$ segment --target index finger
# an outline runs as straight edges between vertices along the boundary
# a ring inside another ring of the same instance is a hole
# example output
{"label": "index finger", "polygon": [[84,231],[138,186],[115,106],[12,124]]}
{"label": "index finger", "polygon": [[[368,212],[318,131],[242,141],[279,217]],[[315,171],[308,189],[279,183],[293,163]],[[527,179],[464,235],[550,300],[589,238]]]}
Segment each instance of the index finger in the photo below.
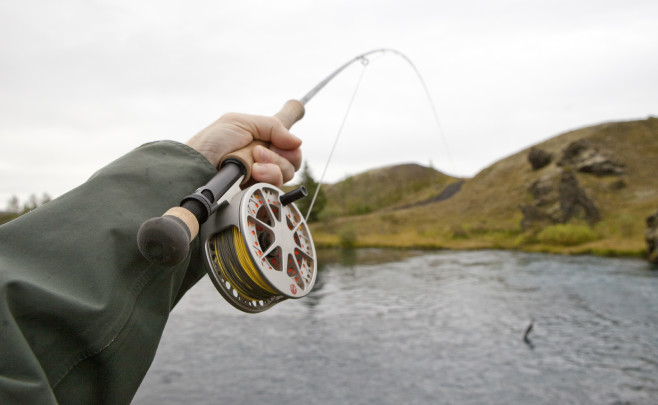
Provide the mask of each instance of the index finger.
{"label": "index finger", "polygon": [[285,150],[294,150],[301,146],[302,141],[291,133],[281,122],[278,118],[274,117],[250,115],[244,115],[236,124],[240,125],[243,129],[251,134],[255,139],[270,142],[278,148]]}

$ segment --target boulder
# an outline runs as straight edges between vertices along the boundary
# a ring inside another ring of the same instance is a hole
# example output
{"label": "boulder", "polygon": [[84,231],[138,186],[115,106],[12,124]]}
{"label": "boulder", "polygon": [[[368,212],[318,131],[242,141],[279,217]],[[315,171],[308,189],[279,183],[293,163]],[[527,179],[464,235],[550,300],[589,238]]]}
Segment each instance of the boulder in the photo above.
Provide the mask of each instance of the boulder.
{"label": "boulder", "polygon": [[542,149],[534,147],[530,149],[528,156],[528,160],[532,166],[533,170],[538,170],[550,164],[553,158],[552,154]]}
{"label": "boulder", "polygon": [[591,149],[588,142],[583,140],[578,140],[570,143],[564,151],[562,157],[558,163],[561,166],[572,163],[580,159],[587,151]]}

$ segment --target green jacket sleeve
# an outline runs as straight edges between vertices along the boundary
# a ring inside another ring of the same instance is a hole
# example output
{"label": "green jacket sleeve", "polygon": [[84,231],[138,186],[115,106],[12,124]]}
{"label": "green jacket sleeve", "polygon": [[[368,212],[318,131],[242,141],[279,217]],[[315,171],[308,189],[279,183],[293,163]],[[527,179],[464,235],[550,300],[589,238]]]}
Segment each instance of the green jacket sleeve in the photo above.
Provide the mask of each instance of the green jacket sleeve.
{"label": "green jacket sleeve", "polygon": [[136,232],[144,220],[161,214],[211,178],[217,171],[202,155],[182,144],[164,141],[145,145],[129,153],[97,172],[83,185],[29,213],[0,227],[0,404],[76,404],[129,403],[150,366],[170,311],[183,294],[203,275],[197,238],[193,243],[191,257],[171,269],[150,265],[141,255],[136,246]]}

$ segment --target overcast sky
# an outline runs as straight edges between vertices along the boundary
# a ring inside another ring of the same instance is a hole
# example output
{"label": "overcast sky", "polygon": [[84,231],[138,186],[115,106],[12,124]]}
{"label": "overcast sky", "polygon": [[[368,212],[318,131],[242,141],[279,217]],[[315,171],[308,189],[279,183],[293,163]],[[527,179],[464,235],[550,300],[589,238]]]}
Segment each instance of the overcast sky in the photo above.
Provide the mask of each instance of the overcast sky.
{"label": "overcast sky", "polygon": [[378,48],[393,48],[407,55],[421,72],[437,107],[442,133],[437,126],[420,82],[406,61],[393,53],[374,55],[366,67],[355,63],[307,104],[307,115],[292,131],[304,140],[304,156],[318,178],[361,73],[363,79],[326,178],[330,183],[370,168],[405,162],[418,162],[458,176],[471,176],[498,159],[567,130],[613,120],[641,119],[658,114],[658,2],[629,0],[507,1],[476,0],[336,1],[198,1],[0,0],[0,209],[13,194],[48,193],[55,197],[80,184],[99,168],[144,142],[166,138],[183,142],[226,111],[274,114],[287,99],[299,98],[333,70],[356,55]]}

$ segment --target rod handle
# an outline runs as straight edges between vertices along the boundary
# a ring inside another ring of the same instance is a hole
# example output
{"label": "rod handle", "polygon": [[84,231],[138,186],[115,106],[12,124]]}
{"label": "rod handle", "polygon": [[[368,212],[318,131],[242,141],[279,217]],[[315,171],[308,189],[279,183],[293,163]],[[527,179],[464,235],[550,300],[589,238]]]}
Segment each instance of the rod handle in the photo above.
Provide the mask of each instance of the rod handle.
{"label": "rod handle", "polygon": [[[185,201],[182,207],[174,207],[170,209],[161,216],[149,219],[140,226],[137,236],[138,247],[144,257],[152,263],[169,267],[173,266],[183,261],[188,256],[190,243],[197,235],[199,231],[199,220],[193,212],[186,208]],[[229,159],[241,163],[245,172],[245,177],[243,184],[251,178],[251,168],[254,162],[252,154],[253,148],[260,144],[268,147],[270,142],[252,141],[249,145],[226,156],[220,163],[220,169]],[[296,100],[288,100],[275,116],[281,120],[282,124],[288,129],[303,117],[305,111],[302,103]]]}
{"label": "rod handle", "polygon": [[295,123],[302,119],[305,113],[305,107],[300,101],[293,99],[287,101],[281,109],[274,116],[278,118],[282,123],[286,129],[290,129]]}
{"label": "rod handle", "polygon": [[[254,163],[252,152],[256,146],[261,145],[267,148],[271,143],[254,139],[250,144],[239,150],[226,155],[220,162],[219,168],[228,160],[237,161],[243,166],[245,175],[242,184],[246,184],[251,178],[251,168]],[[279,119],[286,129],[290,129],[294,124],[303,118],[305,111],[304,105],[300,101],[292,99],[285,103],[279,112],[273,115]]]}

